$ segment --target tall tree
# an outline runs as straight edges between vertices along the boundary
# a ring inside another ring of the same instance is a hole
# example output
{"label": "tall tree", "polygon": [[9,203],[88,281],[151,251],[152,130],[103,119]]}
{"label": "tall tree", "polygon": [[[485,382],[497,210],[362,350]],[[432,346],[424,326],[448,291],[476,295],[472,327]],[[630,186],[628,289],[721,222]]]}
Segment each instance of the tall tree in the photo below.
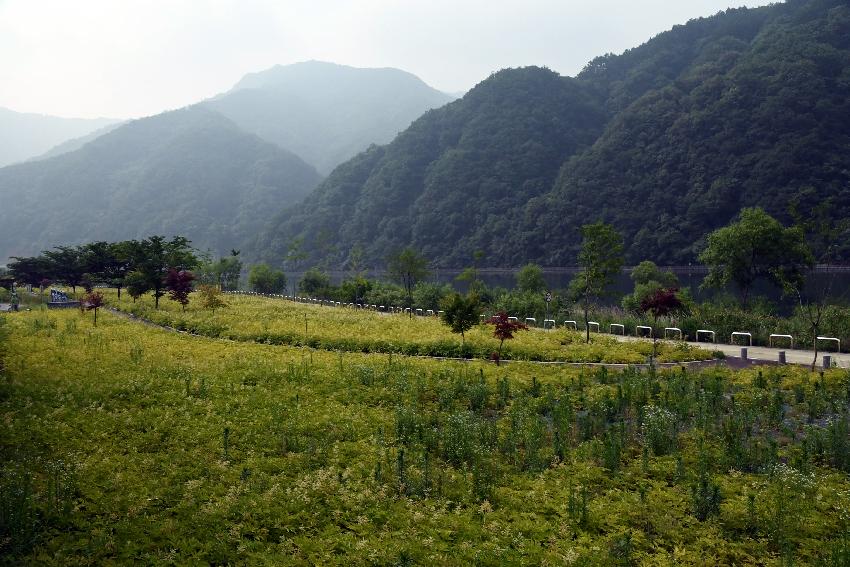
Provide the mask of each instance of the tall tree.
{"label": "tall tree", "polygon": [[240,250],[231,250],[230,256],[221,258],[213,263],[213,270],[220,290],[225,291],[238,289],[240,275],[244,264],[239,260]]}
{"label": "tall tree", "polygon": [[324,296],[330,286],[330,278],[327,273],[318,267],[313,267],[305,272],[298,284],[298,288],[301,293],[308,296]]}
{"label": "tall tree", "polygon": [[259,293],[270,294],[280,293],[286,290],[287,280],[283,271],[274,269],[265,263],[260,263],[252,266],[249,272],[248,283],[250,288],[254,291]]}
{"label": "tall tree", "polygon": [[407,247],[399,252],[388,257],[388,273],[391,278],[402,285],[407,296],[407,307],[412,307],[412,292],[417,282],[422,280],[427,277],[429,273],[428,266],[428,260],[411,248]]}
{"label": "tall tree", "polygon": [[813,265],[814,259],[806,243],[803,230],[798,227],[785,227],[761,208],[744,208],[736,221],[711,233],[706,247],[698,258],[710,269],[703,283],[704,287],[722,288],[732,283],[739,289],[743,307],[748,306],[751,289],[756,281],[763,279],[779,286],[799,285],[807,268]]}
{"label": "tall tree", "polygon": [[127,291],[133,299],[133,303],[150,290],[148,279],[144,274],[138,271],[132,271],[126,275],[125,284]]}
{"label": "tall tree", "polygon": [[131,270],[132,266],[130,259],[130,247],[128,242],[111,243],[103,241],[97,241],[82,246],[83,261],[86,271],[92,282],[103,283],[116,287],[119,301],[121,296],[121,292],[126,274]]}
{"label": "tall tree", "polygon": [[[812,285],[814,262],[801,277],[785,278],[783,273],[779,274],[785,294],[793,296],[797,300],[799,316],[807,323],[812,337],[812,349],[814,354],[810,370],[815,371],[819,352],[817,336],[821,335],[821,327],[825,317],[830,300],[835,301],[836,283],[836,272],[829,273],[821,285]],[[813,209],[808,217],[804,217],[794,209],[795,225],[805,234],[813,256],[818,264],[833,264],[839,261],[838,243],[843,240],[842,236],[850,230],[850,220],[846,219],[835,221],[826,214],[821,204]],[[846,290],[838,296],[846,297]]]}
{"label": "tall tree", "polygon": [[87,273],[87,268],[85,254],[83,247],[75,246],[58,246],[52,250],[43,252],[43,256],[47,259],[50,274],[54,280],[60,281],[71,287],[73,292],[76,293],[76,287],[82,283],[83,275]]}
{"label": "tall tree", "polygon": [[449,327],[454,334],[461,334],[462,340],[462,344],[465,344],[465,332],[469,330],[480,321],[481,307],[480,301],[477,295],[473,293],[464,296],[456,292],[444,298],[441,304],[442,310],[441,321]]}
{"label": "tall tree", "polygon": [[586,333],[586,342],[589,342],[589,311],[594,302],[606,294],[608,288],[613,284],[623,265],[623,241],[621,235],[611,226],[600,222],[584,225],[581,230],[583,240],[581,250],[578,256],[578,261],[581,271],[574,277],[569,286],[569,294],[572,300],[580,304],[583,311]]}
{"label": "tall tree", "polygon": [[152,236],[140,242],[134,247],[133,256],[137,271],[144,275],[148,287],[153,293],[155,300],[155,307],[158,308],[159,298],[165,294],[166,287],[165,276],[170,269],[187,270],[197,266],[198,260],[190,246],[190,242],[186,237],[175,236],[170,241],[161,236]]}
{"label": "tall tree", "polygon": [[533,263],[529,263],[522,267],[516,274],[516,282],[517,288],[521,291],[526,292],[543,293],[549,288],[543,276],[542,268],[538,265]]}
{"label": "tall tree", "polygon": [[12,257],[12,262],[7,266],[15,282],[37,286],[44,280],[52,278],[49,260],[43,254],[35,257]]}
{"label": "tall tree", "polygon": [[631,278],[634,283],[634,289],[632,293],[623,297],[621,304],[624,309],[631,312],[639,312],[642,300],[657,290],[665,288],[679,288],[679,282],[677,276],[670,271],[663,271],[652,261],[645,260],[632,269]]}
{"label": "tall tree", "polygon": [[125,284],[125,279],[130,272],[134,269],[132,252],[134,241],[123,241],[110,244],[110,249],[112,260],[105,268],[103,275],[107,283],[116,287],[118,298],[120,301],[122,288]]}

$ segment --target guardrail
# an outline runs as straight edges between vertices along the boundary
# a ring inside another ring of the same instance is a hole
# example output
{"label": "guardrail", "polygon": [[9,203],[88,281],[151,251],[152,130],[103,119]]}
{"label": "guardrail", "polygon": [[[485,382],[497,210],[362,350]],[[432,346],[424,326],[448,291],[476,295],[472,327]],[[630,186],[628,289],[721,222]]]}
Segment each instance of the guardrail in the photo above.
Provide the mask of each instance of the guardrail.
{"label": "guardrail", "polygon": [[752,334],[748,332],[732,332],[730,338],[730,344],[736,345],[735,338],[737,336],[743,337],[747,337],[749,342],[748,346],[752,346]]}
{"label": "guardrail", "polygon": [[641,335],[641,331],[649,331],[648,337],[652,339],[653,333],[653,328],[649,326],[637,325],[636,324],[636,329],[635,333],[638,337],[643,336],[645,335]]}
{"label": "guardrail", "polygon": [[769,347],[773,348],[773,343],[774,339],[782,338],[786,338],[790,340],[790,348],[794,350],[794,339],[792,335],[788,334],[769,334]]}
{"label": "guardrail", "polygon": [[678,339],[682,341],[682,331],[680,328],[676,327],[665,327],[664,330],[664,338],[667,339],[668,337],[668,331],[672,331],[678,333]]}
{"label": "guardrail", "polygon": [[702,329],[698,329],[696,332],[696,341],[700,343],[699,338],[701,334],[709,334],[711,335],[712,343],[716,343],[716,335],[714,331],[710,330]]}

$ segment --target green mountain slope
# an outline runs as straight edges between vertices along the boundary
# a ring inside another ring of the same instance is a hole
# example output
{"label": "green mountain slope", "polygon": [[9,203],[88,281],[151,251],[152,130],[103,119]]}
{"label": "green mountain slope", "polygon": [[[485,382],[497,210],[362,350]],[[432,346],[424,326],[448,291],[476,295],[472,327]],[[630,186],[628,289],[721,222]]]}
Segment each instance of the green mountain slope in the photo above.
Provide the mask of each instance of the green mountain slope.
{"label": "green mountain slope", "polygon": [[230,91],[203,103],[231,119],[242,128],[297,154],[324,174],[374,143],[381,144],[389,142],[427,110],[441,106],[451,101],[453,97],[432,88],[411,73],[389,68],[379,69],[357,68],[316,61],[309,61],[290,65],[273,67],[264,71],[247,75]]}
{"label": "green mountain slope", "polygon": [[39,160],[53,157],[74,151],[81,148],[90,142],[103,135],[108,133],[126,123],[126,121],[120,121],[102,127],[82,136],[69,139],[58,144],[42,154],[34,157],[30,160]]}
{"label": "green mountain slope", "polygon": [[321,180],[317,172],[296,156],[239,129],[234,123],[212,111],[197,107],[175,111],[127,123],[85,145],[81,149],[52,158],[1,168],[0,178],[0,261],[11,255],[28,255],[54,245],[75,243],[98,239],[115,240],[158,234],[188,236],[196,247],[222,252],[242,245],[273,212],[302,198]]}
{"label": "green mountain slope", "polygon": [[649,258],[664,263],[692,262],[702,237],[727,222],[744,206],[761,205],[787,222],[789,204],[798,200],[802,211],[825,202],[834,218],[850,217],[850,8],[841,0],[796,0],[763,8],[733,10],[679,26],[622,55],[596,58],[575,80],[533,67],[502,71],[479,84],[462,99],[423,116],[389,145],[371,149],[338,168],[300,205],[282,213],[256,241],[254,255],[279,262],[290,243],[300,240],[309,262],[341,267],[352,249],[361,247],[369,264],[380,266],[392,250],[410,244],[434,260],[436,266],[457,267],[468,265],[475,250],[484,250],[486,265],[516,266],[531,260],[554,266],[574,263],[582,224],[602,219],[612,223],[625,235],[629,262]]}
{"label": "green mountain slope", "polygon": [[321,258],[342,265],[353,248],[362,246],[368,258],[380,259],[410,241],[431,257],[439,257],[444,264],[464,264],[473,250],[483,248],[507,262],[522,262],[522,247],[506,241],[494,241],[493,234],[517,225],[526,201],[549,190],[564,159],[597,138],[604,123],[604,115],[574,79],[565,78],[545,69],[529,68],[499,72],[470,91],[463,99],[427,113],[386,147],[374,147],[338,168],[304,203],[282,214],[256,244],[264,259],[279,260],[292,238],[304,237],[303,250],[314,260]]}
{"label": "green mountain slope", "polygon": [[[650,90],[616,115],[592,149],[567,165],[553,192],[527,208],[538,221],[526,229],[539,233],[556,221],[573,227],[587,218],[600,218],[615,225],[625,236],[631,261],[650,257],[661,263],[674,264],[692,261],[706,232],[725,224],[743,207],[758,205],[789,222],[788,205],[797,201],[802,212],[826,202],[836,219],[850,214],[850,9],[841,2],[797,3],[758,12],[770,14],[751,39],[748,25],[744,36],[727,35],[702,44],[692,63],[682,69],[668,85]],[[574,259],[578,244],[576,232],[564,231],[553,234],[551,249],[540,258],[544,263],[560,264]],[[736,23],[749,14],[740,12],[717,19]]]}

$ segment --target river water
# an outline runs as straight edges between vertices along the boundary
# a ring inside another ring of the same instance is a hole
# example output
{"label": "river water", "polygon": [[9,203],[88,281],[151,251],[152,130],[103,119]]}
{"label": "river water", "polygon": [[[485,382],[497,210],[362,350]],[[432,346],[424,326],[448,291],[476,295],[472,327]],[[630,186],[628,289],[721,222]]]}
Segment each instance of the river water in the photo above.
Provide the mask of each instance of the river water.
{"label": "river water", "polygon": [[[850,266],[819,266],[809,278],[811,290],[828,290],[831,301],[844,304],[850,302]],[[733,289],[722,291],[711,289],[701,289],[701,284],[707,272],[706,267],[701,266],[683,266],[661,267],[662,270],[669,270],[676,274],[683,289],[690,289],[692,297],[698,301],[712,299],[722,293],[736,293]],[[562,293],[580,268],[543,268],[543,275],[554,295]],[[479,270],[481,280],[489,287],[502,287],[508,289],[515,287],[516,282],[515,275],[518,270],[512,269],[490,269]],[[793,304],[793,298],[783,297],[780,289],[764,281],[758,281],[751,291],[751,297],[763,297],[786,308]],[[605,302],[612,304],[618,304],[622,296],[631,292],[634,286],[630,276],[631,268],[626,268],[618,276],[615,283],[609,291],[609,296]],[[456,277],[463,271],[458,269],[433,269],[428,280],[443,283],[448,283],[461,292],[466,291],[467,283],[456,281]],[[305,272],[288,272],[289,289],[292,293]],[[342,280],[351,276],[348,272],[329,272],[332,283],[339,284]],[[381,271],[369,271],[365,276],[370,279],[386,279],[386,273]]]}

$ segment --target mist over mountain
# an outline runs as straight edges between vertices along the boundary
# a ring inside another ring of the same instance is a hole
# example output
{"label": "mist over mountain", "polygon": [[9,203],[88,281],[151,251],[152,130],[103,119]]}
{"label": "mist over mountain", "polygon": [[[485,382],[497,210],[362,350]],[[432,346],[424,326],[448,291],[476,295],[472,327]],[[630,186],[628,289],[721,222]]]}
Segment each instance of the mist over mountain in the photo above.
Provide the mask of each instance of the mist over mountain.
{"label": "mist over mountain", "polygon": [[64,154],[79,149],[88,143],[103,135],[108,133],[126,123],[126,121],[120,121],[104,126],[82,136],[69,139],[58,144],[42,154],[31,158],[27,161],[44,159]]}
{"label": "mist over mountain", "polygon": [[232,90],[202,103],[231,119],[243,129],[296,154],[325,174],[372,144],[385,144],[427,110],[444,105],[455,98],[430,87],[413,74],[390,68],[358,68],[317,61],[309,61],[285,66],[278,65],[262,72],[248,74],[235,85]]}
{"label": "mist over mountain", "polygon": [[118,122],[118,120],[105,118],[91,119],[66,118],[30,113],[22,113],[0,107],[0,167],[19,162],[41,155],[62,142],[83,136],[110,124]]}
{"label": "mist over mountain", "polygon": [[9,255],[31,254],[53,245],[99,239],[120,239],[159,233],[188,235],[198,247],[222,251],[238,248],[254,236],[275,213],[301,199],[322,179],[319,173],[301,157],[326,170],[377,142],[387,142],[429,108],[447,103],[452,97],[431,88],[413,75],[394,69],[361,69],[312,61],[246,75],[230,92],[184,109],[126,123],[88,123],[92,130],[63,141],[25,163],[0,169],[0,199],[9,204],[0,210],[0,260]]}
{"label": "mist over mountain", "polygon": [[0,168],[0,262],[8,256],[34,254],[51,246],[98,240],[118,240],[159,234],[188,236],[196,247],[221,252],[241,247],[274,212],[302,198],[322,179],[314,168],[295,155],[242,130],[226,118],[206,108],[192,107],[131,121],[73,151],[47,159]]}
{"label": "mist over mountain", "polygon": [[303,265],[345,266],[353,249],[361,250],[368,264],[381,267],[390,253],[410,244],[430,258],[436,266],[461,267],[471,263],[474,252],[483,250],[485,266],[517,266],[531,260],[547,265],[575,264],[582,224],[601,220],[612,223],[625,237],[628,262],[649,258],[665,264],[692,262],[706,233],[729,222],[742,207],[759,205],[788,223],[792,204],[805,215],[821,204],[834,219],[850,217],[850,7],[841,0],[793,0],[763,8],[730,10],[678,26],[621,55],[605,55],[594,60],[574,79],[540,68],[506,69],[481,82],[460,100],[425,114],[387,146],[373,147],[337,168],[303,203],[281,213],[253,245],[252,255],[279,263],[293,241],[308,255]]}

